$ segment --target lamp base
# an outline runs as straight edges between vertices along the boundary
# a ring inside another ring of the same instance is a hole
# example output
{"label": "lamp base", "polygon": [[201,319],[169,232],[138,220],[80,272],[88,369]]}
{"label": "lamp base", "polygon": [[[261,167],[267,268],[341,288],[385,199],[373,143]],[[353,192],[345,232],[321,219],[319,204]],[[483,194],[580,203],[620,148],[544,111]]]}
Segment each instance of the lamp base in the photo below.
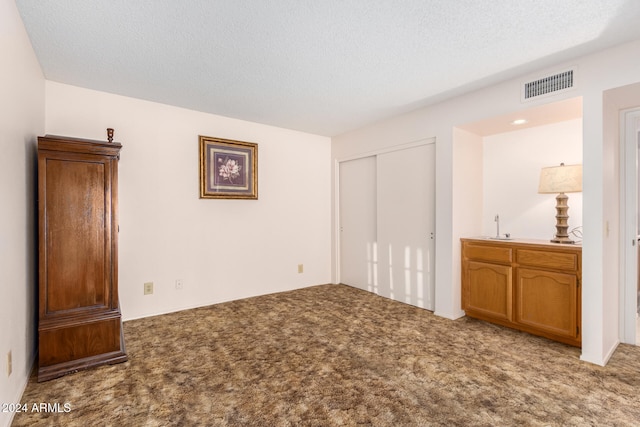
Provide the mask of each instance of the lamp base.
{"label": "lamp base", "polygon": [[568,216],[567,212],[569,208],[567,202],[569,197],[564,193],[560,193],[556,198],[556,208],[557,212],[556,219],[556,233],[555,238],[550,240],[552,243],[569,244],[573,244],[576,242],[569,238],[568,229]]}
{"label": "lamp base", "polygon": [[567,244],[575,244],[575,241],[567,237],[560,237],[556,236],[556,238],[550,240],[550,242],[554,243]]}

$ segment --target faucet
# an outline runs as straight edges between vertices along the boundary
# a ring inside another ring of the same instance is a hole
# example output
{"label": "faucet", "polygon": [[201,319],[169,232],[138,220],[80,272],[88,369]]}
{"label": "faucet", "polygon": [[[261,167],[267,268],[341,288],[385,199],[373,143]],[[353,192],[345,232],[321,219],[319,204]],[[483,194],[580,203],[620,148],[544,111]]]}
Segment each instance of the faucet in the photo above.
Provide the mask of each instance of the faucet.
{"label": "faucet", "polygon": [[505,233],[503,238],[500,235],[500,219],[498,214],[496,214],[494,218],[494,220],[496,223],[496,234],[495,239],[504,240],[511,240],[510,233]]}

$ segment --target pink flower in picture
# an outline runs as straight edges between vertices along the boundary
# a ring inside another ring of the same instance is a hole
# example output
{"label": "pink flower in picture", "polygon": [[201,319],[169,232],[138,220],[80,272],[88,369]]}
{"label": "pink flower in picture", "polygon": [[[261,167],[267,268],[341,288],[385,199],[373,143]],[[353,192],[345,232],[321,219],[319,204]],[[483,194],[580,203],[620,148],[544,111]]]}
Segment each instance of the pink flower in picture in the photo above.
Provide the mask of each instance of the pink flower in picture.
{"label": "pink flower in picture", "polygon": [[218,162],[220,163],[219,170],[219,176],[230,183],[234,183],[233,180],[239,177],[242,166],[235,160],[231,159],[227,157],[223,160],[219,157]]}

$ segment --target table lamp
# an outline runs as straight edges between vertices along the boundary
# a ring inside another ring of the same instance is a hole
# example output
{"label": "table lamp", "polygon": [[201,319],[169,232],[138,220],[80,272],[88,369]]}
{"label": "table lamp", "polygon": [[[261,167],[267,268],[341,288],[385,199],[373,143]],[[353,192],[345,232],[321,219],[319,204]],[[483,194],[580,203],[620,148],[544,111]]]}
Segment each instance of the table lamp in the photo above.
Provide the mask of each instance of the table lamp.
{"label": "table lamp", "polygon": [[578,192],[582,192],[582,165],[565,165],[562,162],[560,166],[548,167],[542,168],[540,178],[538,193],[543,194],[557,193],[556,202],[556,233],[555,238],[550,241],[556,243],[572,244],[576,243],[568,237],[568,220],[569,216],[567,212],[569,208],[567,202],[569,197],[564,193]]}

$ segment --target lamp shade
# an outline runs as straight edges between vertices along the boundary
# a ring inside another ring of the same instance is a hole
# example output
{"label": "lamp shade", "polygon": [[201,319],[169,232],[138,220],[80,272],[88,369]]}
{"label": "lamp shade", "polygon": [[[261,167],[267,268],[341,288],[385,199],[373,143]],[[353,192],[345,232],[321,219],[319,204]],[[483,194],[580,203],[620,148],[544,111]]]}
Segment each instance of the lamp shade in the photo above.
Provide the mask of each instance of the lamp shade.
{"label": "lamp shade", "polygon": [[582,192],[582,165],[567,165],[561,164],[560,166],[548,167],[542,168],[540,178],[538,193],[546,194],[547,193],[559,193]]}

